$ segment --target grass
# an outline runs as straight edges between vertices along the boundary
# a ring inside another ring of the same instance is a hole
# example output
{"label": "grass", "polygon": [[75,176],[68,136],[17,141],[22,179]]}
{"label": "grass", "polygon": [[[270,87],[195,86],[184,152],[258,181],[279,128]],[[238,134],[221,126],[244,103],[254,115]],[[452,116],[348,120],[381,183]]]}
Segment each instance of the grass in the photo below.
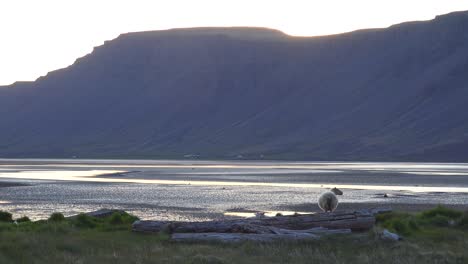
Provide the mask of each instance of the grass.
{"label": "grass", "polygon": [[0,211],[0,222],[13,222],[12,215],[12,214],[8,212]]}
{"label": "grass", "polygon": [[[394,263],[468,263],[468,213],[450,210],[442,207],[417,214],[412,214],[397,212],[379,216],[377,228],[367,233],[324,238],[318,241],[296,242],[221,244],[217,243],[174,243],[169,241],[167,235],[153,235],[135,234],[130,231],[131,223],[137,218],[124,213],[115,213],[109,217],[102,219],[91,217],[83,214],[71,219],[63,219],[59,216],[36,222],[21,221],[16,220],[16,224],[10,221],[0,222],[0,263],[214,263]],[[404,234],[405,240],[397,242],[391,242],[379,240],[378,231],[384,228]]]}
{"label": "grass", "polygon": [[59,213],[54,213],[49,217],[48,221],[55,222],[60,222],[65,220],[65,218],[63,214]]}
{"label": "grass", "polygon": [[468,212],[464,213],[456,210],[438,206],[439,207],[416,214],[403,213],[399,212],[394,212],[377,216],[377,224],[390,230],[406,236],[413,236],[422,235],[428,232],[433,232],[434,230],[438,230],[442,232],[450,230],[468,231]]}

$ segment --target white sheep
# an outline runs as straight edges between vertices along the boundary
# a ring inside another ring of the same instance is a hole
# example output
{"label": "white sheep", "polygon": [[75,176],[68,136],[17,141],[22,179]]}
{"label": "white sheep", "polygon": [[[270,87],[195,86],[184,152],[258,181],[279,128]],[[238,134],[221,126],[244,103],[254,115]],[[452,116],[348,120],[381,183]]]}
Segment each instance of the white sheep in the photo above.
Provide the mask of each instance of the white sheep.
{"label": "white sheep", "polygon": [[333,192],[329,191],[322,194],[321,195],[318,200],[318,204],[321,209],[325,212],[332,212],[337,208],[338,204],[338,199],[336,195]]}

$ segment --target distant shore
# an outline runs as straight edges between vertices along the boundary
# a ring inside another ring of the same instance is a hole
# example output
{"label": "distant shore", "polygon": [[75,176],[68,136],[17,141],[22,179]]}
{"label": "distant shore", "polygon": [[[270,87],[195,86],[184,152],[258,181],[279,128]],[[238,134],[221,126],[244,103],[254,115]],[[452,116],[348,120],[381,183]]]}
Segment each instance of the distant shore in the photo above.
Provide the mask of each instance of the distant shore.
{"label": "distant shore", "polygon": [[0,188],[7,187],[25,186],[28,186],[28,184],[21,183],[17,182],[1,182],[0,180]]}

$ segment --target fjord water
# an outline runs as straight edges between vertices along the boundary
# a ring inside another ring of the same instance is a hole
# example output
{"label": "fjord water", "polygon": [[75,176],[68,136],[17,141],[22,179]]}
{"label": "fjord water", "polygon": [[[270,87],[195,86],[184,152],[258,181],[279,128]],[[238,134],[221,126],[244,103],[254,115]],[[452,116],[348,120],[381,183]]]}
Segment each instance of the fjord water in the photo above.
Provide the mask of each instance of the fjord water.
{"label": "fjord water", "polygon": [[160,160],[61,160],[30,159],[26,160],[0,160],[0,210],[8,210],[18,216],[27,215],[35,219],[44,218],[54,212],[62,212],[67,215],[104,208],[117,208],[126,210],[146,219],[189,220],[198,220],[215,218],[260,210],[269,212],[294,210],[308,212],[317,210],[316,201],[319,194],[329,188],[338,187],[344,191],[344,195],[340,197],[340,203],[353,204],[391,205],[396,204],[440,204],[463,205],[468,201],[468,164],[456,163],[389,163],[337,162],[304,162]]}

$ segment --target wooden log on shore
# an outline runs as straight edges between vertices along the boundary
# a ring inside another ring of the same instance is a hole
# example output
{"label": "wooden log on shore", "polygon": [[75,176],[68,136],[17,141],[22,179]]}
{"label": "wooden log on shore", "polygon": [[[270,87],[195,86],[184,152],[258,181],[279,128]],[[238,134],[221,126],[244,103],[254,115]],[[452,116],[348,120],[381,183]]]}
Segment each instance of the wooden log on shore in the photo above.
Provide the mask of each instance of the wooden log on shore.
{"label": "wooden log on shore", "polygon": [[368,211],[374,215],[386,213],[388,213],[392,212],[392,208],[388,207],[384,207],[386,208],[376,208],[368,209],[370,210]]}
{"label": "wooden log on shore", "polygon": [[371,229],[375,223],[374,213],[369,210],[361,210],[357,211],[346,211],[327,213],[308,214],[288,216],[280,216],[260,218],[252,218],[218,221],[192,222],[175,222],[153,221],[136,221],[133,225],[133,231],[138,232],[157,232],[164,231],[170,233],[243,233],[264,234],[273,233],[271,227],[290,230],[304,230],[319,227],[330,229],[349,229],[355,231],[362,231]]}
{"label": "wooden log on shore", "polygon": [[322,235],[343,234],[348,234],[352,232],[352,230],[350,229],[331,229],[320,227],[303,230],[298,230],[282,229],[273,227],[269,227],[270,231],[275,234],[298,234],[305,233],[317,235]]}
{"label": "wooden log on shore", "polygon": [[319,236],[312,234],[305,233],[291,234],[256,234],[234,233],[176,233],[171,235],[171,240],[181,242],[213,241],[228,243],[237,242],[247,241],[268,242],[276,240],[294,240],[292,241],[301,240],[315,240],[319,239]]}
{"label": "wooden log on shore", "polygon": [[[108,217],[115,213],[125,213],[125,211],[121,210],[113,209],[109,209],[103,208],[105,209],[98,209],[100,210],[84,213],[85,214],[89,216],[99,218],[103,218]],[[75,218],[79,215],[68,216],[67,218]]]}
{"label": "wooden log on shore", "polygon": [[218,241],[232,243],[230,242],[252,241],[267,242],[277,240],[287,240],[291,241],[302,240],[316,240],[325,235],[346,234],[352,233],[350,229],[331,230],[324,228],[314,228],[306,230],[288,230],[271,227],[271,231],[274,231],[274,233],[206,233],[175,233],[171,235],[171,240],[176,241],[195,241]]}

